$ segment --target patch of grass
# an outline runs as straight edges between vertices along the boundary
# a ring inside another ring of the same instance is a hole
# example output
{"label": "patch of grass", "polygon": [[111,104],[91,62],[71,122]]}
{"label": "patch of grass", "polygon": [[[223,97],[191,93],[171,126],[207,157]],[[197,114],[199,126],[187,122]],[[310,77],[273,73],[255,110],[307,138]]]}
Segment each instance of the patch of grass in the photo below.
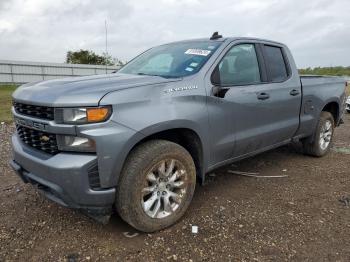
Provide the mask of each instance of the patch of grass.
{"label": "patch of grass", "polygon": [[0,85],[0,122],[11,122],[12,120],[11,110],[12,100],[11,95],[17,87],[16,85]]}

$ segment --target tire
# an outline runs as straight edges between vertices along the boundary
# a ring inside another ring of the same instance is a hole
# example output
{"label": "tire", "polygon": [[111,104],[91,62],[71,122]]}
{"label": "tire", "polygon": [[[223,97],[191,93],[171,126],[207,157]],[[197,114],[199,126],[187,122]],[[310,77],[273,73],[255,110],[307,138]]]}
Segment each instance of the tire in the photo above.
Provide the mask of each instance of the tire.
{"label": "tire", "polygon": [[347,109],[347,111],[346,109],[347,113],[350,113],[350,110]]}
{"label": "tire", "polygon": [[312,156],[321,157],[327,154],[330,149],[333,137],[334,131],[334,119],[331,113],[323,111],[320,116],[320,118],[314,133],[311,137],[304,140],[303,145],[304,153]]}
{"label": "tire", "polygon": [[144,232],[154,232],[168,227],[174,224],[183,216],[191,201],[194,193],[196,182],[196,170],[195,165],[191,156],[183,147],[175,143],[164,140],[152,140],[140,145],[132,151],[128,157],[122,170],[117,188],[116,199],[116,209],[122,219],[135,228]]}

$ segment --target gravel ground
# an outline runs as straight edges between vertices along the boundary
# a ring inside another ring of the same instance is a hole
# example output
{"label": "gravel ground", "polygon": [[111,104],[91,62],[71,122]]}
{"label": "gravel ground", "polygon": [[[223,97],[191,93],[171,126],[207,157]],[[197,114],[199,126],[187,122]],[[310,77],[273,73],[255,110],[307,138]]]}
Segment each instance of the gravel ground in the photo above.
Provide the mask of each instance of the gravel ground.
{"label": "gravel ground", "polygon": [[[300,145],[287,146],[234,164],[209,175],[205,186],[198,186],[192,203],[184,218],[171,228],[152,234],[136,232],[116,215],[111,220],[109,224],[104,226],[96,223],[78,212],[61,207],[45,199],[30,186],[23,184],[9,167],[10,151],[9,139],[14,127],[10,125],[1,125],[0,146],[0,169],[1,173],[0,196],[0,261],[123,261],[127,260],[140,261],[231,261],[350,261],[350,208],[339,200],[350,196],[350,120],[350,115],[347,113],[344,125],[337,129],[333,151],[324,158],[316,158],[305,156],[300,153]],[[253,178],[230,174],[227,170],[234,170],[258,172],[262,175],[289,175],[284,178]],[[200,228],[198,234],[191,234],[191,225],[196,225]]]}

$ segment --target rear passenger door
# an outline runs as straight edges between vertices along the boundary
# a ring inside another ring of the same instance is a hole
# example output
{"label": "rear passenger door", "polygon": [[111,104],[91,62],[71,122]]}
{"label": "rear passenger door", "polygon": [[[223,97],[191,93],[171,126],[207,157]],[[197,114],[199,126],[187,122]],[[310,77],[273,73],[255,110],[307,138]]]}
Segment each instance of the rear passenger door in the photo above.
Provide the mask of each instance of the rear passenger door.
{"label": "rear passenger door", "polygon": [[[302,97],[300,80],[296,70],[296,66],[291,64],[293,61],[289,52],[284,46],[276,44],[277,45],[267,44],[260,44],[260,48],[262,52],[267,75],[267,82],[264,90],[269,94],[269,107],[270,113],[268,117],[270,123],[266,127],[266,133],[265,137],[271,145],[285,141],[293,137],[299,126],[299,117]],[[293,74],[292,67],[295,70]]]}

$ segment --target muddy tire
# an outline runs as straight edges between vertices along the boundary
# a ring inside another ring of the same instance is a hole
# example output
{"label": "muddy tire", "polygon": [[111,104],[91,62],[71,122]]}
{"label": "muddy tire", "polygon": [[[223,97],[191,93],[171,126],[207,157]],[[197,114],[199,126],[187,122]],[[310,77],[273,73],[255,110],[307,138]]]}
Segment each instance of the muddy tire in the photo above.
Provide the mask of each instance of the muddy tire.
{"label": "muddy tire", "polygon": [[334,119],[331,113],[322,111],[319,121],[312,138],[308,138],[303,141],[303,145],[304,153],[308,155],[316,156],[317,157],[321,157],[328,153],[330,149],[334,132]]}
{"label": "muddy tire", "polygon": [[152,140],[140,145],[133,150],[128,157],[123,168],[117,189],[116,198],[116,208],[122,219],[138,230],[145,232],[152,232],[160,230],[170,226],[177,222],[184,214],[188,207],[192,199],[194,193],[196,182],[196,172],[195,165],[191,156],[182,146],[165,140]]}

